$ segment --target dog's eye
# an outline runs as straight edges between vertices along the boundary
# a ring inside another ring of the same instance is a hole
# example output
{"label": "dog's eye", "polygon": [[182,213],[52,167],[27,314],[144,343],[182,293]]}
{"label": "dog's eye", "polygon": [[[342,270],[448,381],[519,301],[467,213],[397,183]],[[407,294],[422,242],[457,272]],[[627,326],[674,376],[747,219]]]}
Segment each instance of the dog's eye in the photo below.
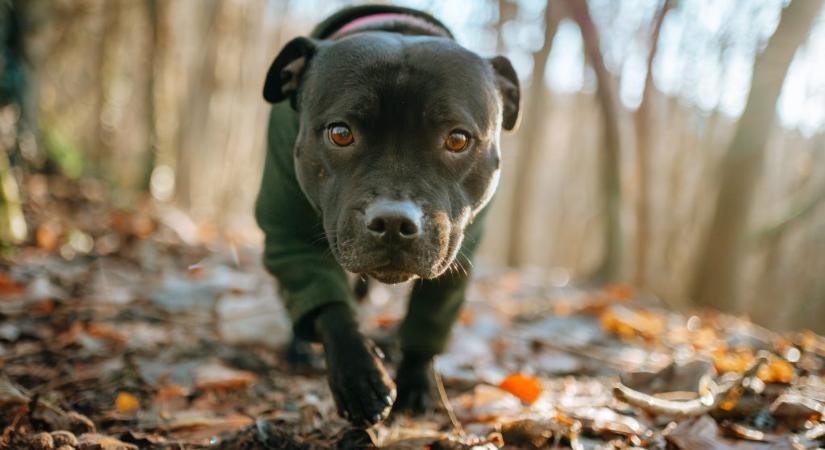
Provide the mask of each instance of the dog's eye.
{"label": "dog's eye", "polygon": [[350,128],[343,124],[332,124],[328,129],[329,139],[336,145],[343,147],[350,145],[354,142],[354,137]]}
{"label": "dog's eye", "polygon": [[449,134],[445,140],[445,146],[449,151],[454,152],[460,152],[464,150],[467,146],[469,141],[469,136],[466,132],[458,130],[454,130]]}

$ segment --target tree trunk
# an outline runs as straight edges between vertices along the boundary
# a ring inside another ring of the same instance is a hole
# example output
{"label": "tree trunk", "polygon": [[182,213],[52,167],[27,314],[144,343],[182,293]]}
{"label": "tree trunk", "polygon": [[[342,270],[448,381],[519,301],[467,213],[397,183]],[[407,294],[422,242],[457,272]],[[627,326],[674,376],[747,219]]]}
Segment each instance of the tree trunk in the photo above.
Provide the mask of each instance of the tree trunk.
{"label": "tree trunk", "polygon": [[27,106],[30,90],[24,42],[25,24],[25,5],[20,2],[9,3],[0,5],[0,246],[14,245],[24,240],[27,234],[27,229],[16,177],[10,162],[10,154],[19,153],[19,142],[21,131],[34,126],[26,121],[34,121]]}
{"label": "tree trunk", "polygon": [[592,277],[595,282],[601,283],[614,280],[618,277],[622,251],[620,214],[620,175],[619,170],[620,136],[617,98],[612,78],[605,65],[600,48],[599,36],[591,17],[586,0],[567,0],[566,3],[572,16],[579,27],[584,45],[586,55],[596,75],[597,83],[597,96],[600,106],[603,125],[602,138],[604,151],[600,158],[599,177],[602,192],[603,212],[605,218],[604,239],[605,249],[602,261]]}
{"label": "tree trunk", "polygon": [[160,18],[158,0],[146,0],[145,5],[147,12],[148,26],[150,30],[147,44],[148,59],[149,63],[147,68],[149,72],[146,78],[146,114],[147,128],[149,133],[148,140],[148,145],[145,153],[140,187],[143,192],[150,192],[151,176],[157,162],[158,145],[157,120],[157,94],[156,81],[160,74],[159,65],[160,58],[159,53],[160,37],[162,24]]}
{"label": "tree trunk", "polygon": [[179,138],[175,164],[175,203],[185,209],[191,208],[194,196],[193,181],[197,171],[193,166],[196,160],[203,157],[203,142],[201,138],[209,118],[209,103],[215,90],[216,80],[215,67],[219,41],[226,33],[221,33],[220,21],[226,14],[226,2],[222,0],[215,0],[199,6],[205,9],[206,22],[203,45],[199,51],[198,58],[195,58],[197,67],[191,71],[188,89],[183,95],[186,100],[179,112]]}
{"label": "tree trunk", "polygon": [[636,268],[634,280],[635,285],[640,288],[646,287],[648,266],[649,244],[651,238],[649,210],[649,190],[648,183],[651,146],[650,142],[654,116],[651,110],[651,97],[654,89],[652,69],[653,63],[658,47],[659,36],[665,16],[673,4],[672,0],[665,0],[654,19],[650,40],[650,45],[647,57],[646,72],[642,97],[641,101],[634,117],[636,136],[636,157],[638,188],[636,211]]}
{"label": "tree trunk", "polygon": [[774,120],[777,102],[789,66],[798,47],[804,42],[824,0],[795,0],[783,10],[778,27],[763,52],[754,61],[751,88],[745,109],[738,123],[735,134],[721,163],[720,170],[721,181],[717,202],[704,247],[698,260],[691,292],[693,301],[699,306],[712,306],[725,310],[738,310],[737,293],[740,265],[754,189],[761,171],[767,139]]}
{"label": "tree trunk", "polygon": [[536,170],[541,152],[540,140],[542,127],[545,117],[543,112],[546,89],[544,81],[547,63],[561,15],[558,10],[559,4],[549,0],[546,5],[544,17],[545,27],[543,46],[533,54],[533,66],[529,90],[526,96],[526,106],[521,127],[519,143],[519,152],[514,173],[515,183],[511,206],[507,263],[511,266],[517,266],[525,262],[526,235],[524,225],[529,219],[528,199],[530,198],[531,190],[536,184]]}

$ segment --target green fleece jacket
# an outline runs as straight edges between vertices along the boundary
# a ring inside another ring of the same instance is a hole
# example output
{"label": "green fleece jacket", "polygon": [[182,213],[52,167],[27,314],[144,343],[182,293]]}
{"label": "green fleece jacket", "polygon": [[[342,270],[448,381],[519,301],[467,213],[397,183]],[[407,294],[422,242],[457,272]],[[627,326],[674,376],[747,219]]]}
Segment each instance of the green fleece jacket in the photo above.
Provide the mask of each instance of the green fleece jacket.
{"label": "green fleece jacket", "polygon": [[[264,266],[278,281],[280,293],[293,323],[296,336],[309,340],[317,340],[312,320],[320,307],[334,303],[348,304],[355,312],[355,301],[346,274],[331,254],[328,243],[324,236],[321,218],[313,209],[298,185],[293,162],[293,151],[299,127],[299,116],[286,101],[273,105],[269,119],[267,149],[263,175],[255,212],[257,222],[265,234]],[[435,355],[443,350],[463,302],[470,269],[465,262],[463,270],[452,270],[433,280],[415,280],[409,304],[408,312],[398,331],[402,350],[425,356]],[[345,24],[358,17],[381,12],[397,12],[413,14],[422,17],[443,28],[442,24],[426,14],[398,7],[372,5],[346,9],[328,18],[313,31],[312,37],[323,39]],[[461,253],[471,259],[481,237],[482,214],[466,229]]]}

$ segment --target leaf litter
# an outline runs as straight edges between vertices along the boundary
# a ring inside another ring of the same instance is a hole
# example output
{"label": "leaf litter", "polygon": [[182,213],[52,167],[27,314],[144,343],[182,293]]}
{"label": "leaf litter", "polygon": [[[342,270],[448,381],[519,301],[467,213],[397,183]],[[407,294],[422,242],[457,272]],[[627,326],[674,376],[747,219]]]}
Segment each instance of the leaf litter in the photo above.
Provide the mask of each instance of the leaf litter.
{"label": "leaf litter", "polygon": [[[442,407],[421,418],[399,417],[368,430],[353,429],[336,415],[322,370],[292,370],[284,358],[291,331],[271,277],[260,267],[260,250],[255,239],[197,225],[179,211],[147,202],[125,211],[105,203],[100,184],[45,178],[35,182],[50,184],[49,195],[33,196],[26,208],[34,236],[0,267],[0,449],[322,449],[329,448],[530,449],[553,448],[592,449],[811,449],[825,446],[825,339],[809,331],[779,334],[755,325],[745,319],[712,312],[683,315],[621,283],[594,290],[555,284],[536,270],[518,272],[479,267],[448,351],[436,359],[434,377]],[[364,330],[385,348],[390,368],[399,360],[393,332],[404,311],[404,287],[375,286],[361,307]]]}

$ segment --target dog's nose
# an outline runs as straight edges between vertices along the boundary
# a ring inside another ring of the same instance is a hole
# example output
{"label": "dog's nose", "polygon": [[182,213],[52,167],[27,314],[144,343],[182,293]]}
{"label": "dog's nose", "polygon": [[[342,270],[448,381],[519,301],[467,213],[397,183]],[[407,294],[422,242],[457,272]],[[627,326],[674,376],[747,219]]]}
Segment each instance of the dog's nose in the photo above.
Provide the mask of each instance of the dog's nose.
{"label": "dog's nose", "polygon": [[383,240],[394,241],[410,241],[416,239],[420,235],[422,215],[420,208],[410,201],[378,200],[365,209],[366,227],[370,234]]}

